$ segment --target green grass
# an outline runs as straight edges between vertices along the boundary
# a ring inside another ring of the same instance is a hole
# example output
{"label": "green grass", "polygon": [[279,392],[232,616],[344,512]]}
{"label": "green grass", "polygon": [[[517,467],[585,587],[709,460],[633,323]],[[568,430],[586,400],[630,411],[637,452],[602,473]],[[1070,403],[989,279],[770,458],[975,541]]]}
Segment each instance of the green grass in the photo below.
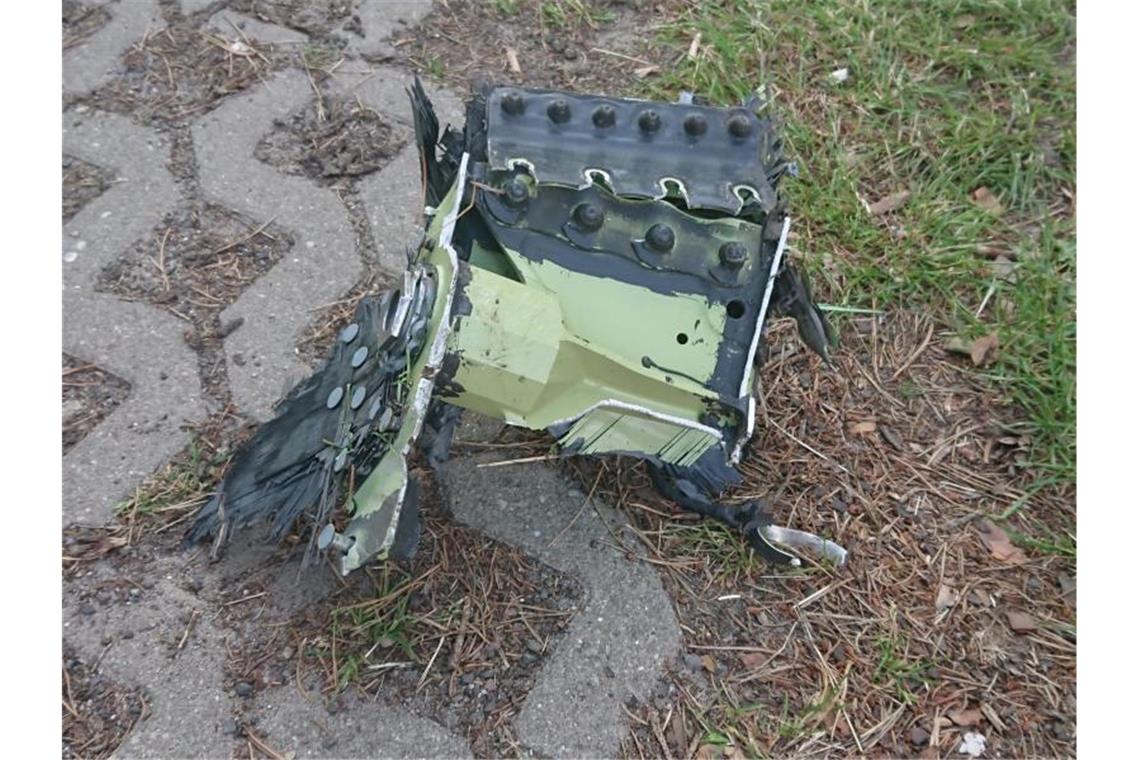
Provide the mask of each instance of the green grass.
{"label": "green grass", "polygon": [[[996,330],[1001,340],[999,362],[987,372],[1018,409],[1032,443],[1030,466],[1070,483],[1075,476],[1075,227],[1068,203],[1075,191],[1075,10],[1069,2],[802,2],[739,0],[691,5],[659,33],[672,52],[685,51],[699,32],[700,52],[667,69],[643,94],[668,98],[685,88],[723,103],[738,102],[760,88],[781,118],[786,152],[798,163],[801,178],[784,184],[794,218],[798,253],[813,272],[821,300],[847,307],[930,310],[965,339]],[[976,251],[982,243],[1018,257],[1013,281],[1002,281]],[[876,220],[864,206],[903,189],[912,193],[907,205]],[[998,197],[1004,209],[994,214],[975,203],[970,194],[982,186]],[[838,84],[829,75],[847,67],[850,78]],[[975,316],[992,287],[986,310]]]}
{"label": "green grass", "polygon": [[208,456],[197,439],[192,439],[184,455],[180,455],[142,483],[131,497],[116,504],[113,509],[115,515],[132,521],[138,517],[173,512],[182,513],[200,505],[216,485],[216,469],[225,463],[228,453]]}

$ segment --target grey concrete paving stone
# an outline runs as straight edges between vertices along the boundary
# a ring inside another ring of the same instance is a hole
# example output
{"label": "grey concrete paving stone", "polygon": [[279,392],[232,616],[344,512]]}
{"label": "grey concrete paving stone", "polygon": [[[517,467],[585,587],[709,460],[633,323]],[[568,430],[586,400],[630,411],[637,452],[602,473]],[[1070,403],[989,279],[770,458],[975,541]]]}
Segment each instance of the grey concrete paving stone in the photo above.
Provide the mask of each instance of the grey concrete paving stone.
{"label": "grey concrete paving stone", "polygon": [[524,702],[515,724],[521,740],[542,754],[557,757],[588,757],[615,756],[627,727],[620,704],[632,695],[644,699],[657,681],[662,664],[680,651],[680,632],[671,602],[654,570],[647,564],[626,559],[624,552],[614,549],[610,531],[620,534],[626,522],[617,512],[601,504],[596,512],[589,508],[567,529],[583,502],[583,495],[550,467],[535,464],[480,469],[477,464],[494,459],[494,455],[455,458],[444,466],[441,475],[449,503],[456,518],[493,537],[515,544],[537,559],[582,579],[588,597]]}
{"label": "grey concrete paving stone", "polygon": [[341,27],[340,33],[348,42],[347,52],[352,55],[369,56],[388,54],[392,48],[387,43],[395,34],[415,24],[430,12],[432,5],[431,0],[364,0],[356,9],[355,15],[359,17],[364,36],[362,37],[355,31]]}
{"label": "grey concrete paving stone", "polygon": [[205,9],[211,5],[217,2],[217,0],[179,0],[180,9],[183,15],[189,16]]}
{"label": "grey concrete paving stone", "polygon": [[170,148],[157,132],[135,125],[123,117],[100,112],[64,114],[64,152],[117,171],[115,184],[90,202],[64,227],[63,303],[63,351],[102,367],[132,383],[129,398],[64,457],[64,523],[102,524],[112,517],[112,507],[142,479],[180,450],[187,440],[180,423],[201,419],[206,412],[201,400],[196,358],[182,338],[184,325],[172,315],[146,304],[131,303],[94,291],[95,278],[101,268],[124,252],[132,243],[150,233],[179,197],[165,164]]}
{"label": "grey concrete paving stone", "polygon": [[241,40],[243,35],[252,40],[281,45],[302,45],[308,40],[308,36],[300,31],[264,22],[236,12],[223,9],[212,15],[207,25],[229,40]]}
{"label": "grey concrete paving stone", "polygon": [[387,705],[380,699],[364,700],[351,691],[346,694],[331,715],[319,700],[312,697],[307,700],[292,685],[272,689],[258,695],[253,708],[258,730],[264,732],[267,743],[277,751],[298,758],[450,758],[471,757],[471,752],[465,741],[432,721],[412,715],[401,709]]}
{"label": "grey concrete paving stone", "polygon": [[[144,592],[136,603],[111,605],[86,616],[73,606],[64,610],[64,638],[89,663],[97,662],[100,674],[123,685],[140,685],[145,687],[150,716],[139,722],[115,755],[125,758],[228,757],[235,741],[224,734],[224,726],[232,710],[231,699],[224,689],[225,631],[214,624],[209,606],[179,586],[171,574],[159,575],[153,588]],[[181,649],[176,648],[187,628],[190,614],[194,614],[194,623]],[[173,570],[174,561],[167,561],[162,569]],[[101,567],[101,574],[114,578],[114,574]]]}
{"label": "grey concrete paving stone", "polygon": [[360,276],[362,268],[345,208],[331,190],[319,188],[307,179],[284,174],[253,157],[257,142],[271,129],[274,118],[284,118],[307,103],[313,95],[307,76],[291,69],[278,74],[248,93],[233,96],[192,126],[203,192],[210,198],[262,221],[272,221],[294,234],[295,243],[284,259],[260,278],[220,315],[223,322],[243,317],[245,323],[224,341],[229,358],[241,353],[243,363],[229,362],[229,379],[234,398],[241,410],[263,419],[268,418],[272,404],[281,397],[289,380],[307,375],[294,347],[302,331],[320,308],[338,300]]}
{"label": "grey concrete paving stone", "polygon": [[91,91],[108,80],[117,69],[121,55],[132,45],[141,39],[149,29],[156,29],[164,27],[156,0],[126,0],[117,4],[104,4],[111,15],[110,20],[83,43],[65,52],[63,59],[63,90],[68,93],[81,94]]}

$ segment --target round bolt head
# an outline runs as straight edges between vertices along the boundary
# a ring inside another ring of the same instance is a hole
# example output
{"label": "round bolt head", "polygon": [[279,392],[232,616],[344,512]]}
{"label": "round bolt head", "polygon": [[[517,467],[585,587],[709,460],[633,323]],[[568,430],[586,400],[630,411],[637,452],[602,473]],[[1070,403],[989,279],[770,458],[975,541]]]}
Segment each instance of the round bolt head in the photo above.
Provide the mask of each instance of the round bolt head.
{"label": "round bolt head", "polygon": [[515,91],[511,91],[503,95],[501,102],[501,107],[504,112],[511,115],[521,115],[525,109],[525,102],[521,94]]}
{"label": "round bolt head", "polygon": [[707,129],[707,121],[703,115],[696,113],[686,116],[683,123],[684,130],[689,136],[696,137],[705,133]]}
{"label": "round bolt head", "polygon": [[335,527],[330,523],[325,525],[319,533],[317,539],[317,546],[320,551],[323,551],[331,545],[335,534]]}
{"label": "round bolt head", "polygon": [[648,110],[641,113],[638,119],[638,126],[643,132],[652,133],[658,131],[661,125],[661,119],[658,113],[652,110]]}
{"label": "round bolt head", "polygon": [[574,210],[572,218],[576,225],[585,230],[590,231],[595,231],[601,227],[604,221],[604,213],[598,206],[592,203],[587,202],[579,204]]}
{"label": "round bolt head", "polygon": [[343,343],[348,344],[355,340],[359,332],[360,326],[356,323],[352,323],[345,327],[340,334],[340,339]]}
{"label": "round bolt head", "polygon": [[350,400],[350,408],[354,410],[358,409],[363,403],[365,399],[366,393],[364,386],[357,386],[353,391]]}
{"label": "round bolt head", "polygon": [[344,395],[344,391],[342,387],[338,386],[331,391],[328,396],[326,402],[327,409],[334,409],[341,401]]}
{"label": "round bolt head", "polygon": [[371,403],[367,413],[368,420],[374,420],[380,411],[382,404],[380,397],[376,397]]}
{"label": "round bolt head", "polygon": [[748,253],[747,247],[742,242],[732,241],[722,245],[719,250],[719,257],[723,266],[732,269],[739,269],[747,259]]}
{"label": "round bolt head", "polygon": [[360,367],[368,357],[369,351],[366,346],[360,346],[353,354],[351,358],[351,365],[354,369]]}
{"label": "round bolt head", "polygon": [[752,131],[752,120],[748,114],[739,111],[732,114],[727,120],[726,125],[729,132],[733,137],[740,139],[748,137]]}
{"label": "round bolt head", "polygon": [[592,121],[597,128],[608,128],[613,126],[616,121],[616,113],[614,107],[607,105],[600,105],[594,111],[592,115]]}
{"label": "round bolt head", "polygon": [[510,206],[516,208],[523,206],[529,199],[529,191],[526,182],[516,176],[509,180],[503,187],[505,203]]}
{"label": "round bolt head", "polygon": [[666,252],[672,249],[675,243],[675,236],[673,230],[668,226],[664,224],[655,224],[648,229],[645,239],[648,246],[657,251],[662,252]]}
{"label": "round bolt head", "polygon": [[560,124],[567,122],[571,116],[571,111],[568,103],[562,99],[556,99],[550,103],[547,109],[547,113],[550,120],[555,123]]}

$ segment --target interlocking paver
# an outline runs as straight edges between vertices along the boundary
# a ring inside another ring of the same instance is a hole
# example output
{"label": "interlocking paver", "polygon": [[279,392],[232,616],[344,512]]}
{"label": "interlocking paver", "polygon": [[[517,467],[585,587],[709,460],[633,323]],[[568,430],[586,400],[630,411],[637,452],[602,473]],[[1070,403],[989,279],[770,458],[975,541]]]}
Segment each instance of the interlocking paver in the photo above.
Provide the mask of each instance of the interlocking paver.
{"label": "interlocking paver", "polygon": [[143,37],[148,29],[159,29],[163,24],[156,0],[131,0],[123,3],[105,5],[111,15],[110,20],[83,43],[65,52],[63,63],[63,87],[65,92],[72,94],[81,94],[91,91],[109,79],[117,70],[120,57],[133,44]]}
{"label": "interlocking paver", "polygon": [[362,271],[346,209],[331,190],[319,188],[307,179],[286,175],[253,157],[257,142],[270,130],[274,119],[286,117],[314,97],[308,77],[297,70],[280,73],[248,93],[233,96],[192,127],[202,189],[207,197],[264,221],[271,220],[294,234],[294,244],[283,260],[246,290],[239,299],[222,313],[223,322],[243,318],[243,325],[225,339],[227,355],[241,354],[241,362],[230,361],[229,376],[234,399],[242,411],[266,419],[274,402],[281,397],[289,385],[309,372],[294,349],[298,338],[317,310],[335,301],[355,282]]}
{"label": "interlocking paver", "polygon": [[364,0],[356,9],[355,15],[359,18],[363,36],[351,29],[347,29],[342,25],[340,33],[348,42],[348,51],[352,54],[364,56],[373,56],[389,52],[388,42],[394,34],[416,23],[431,11],[432,5],[431,0]]}
{"label": "interlocking paver", "polygon": [[267,23],[233,11],[223,9],[212,15],[207,24],[228,39],[239,38],[243,36],[266,43],[286,45],[291,44],[302,44],[308,40],[308,35],[301,31]]}
{"label": "interlocking paver", "polygon": [[630,697],[646,698],[659,676],[662,664],[679,652],[680,632],[671,602],[654,570],[647,564],[626,558],[626,552],[613,548],[613,533],[621,533],[626,522],[617,512],[603,505],[588,508],[571,524],[585,497],[551,468],[543,465],[479,468],[488,456],[454,458],[440,473],[456,518],[498,539],[515,544],[534,557],[581,579],[588,593],[584,607],[572,621],[549,662],[545,664],[515,723],[521,740],[542,754],[557,757],[613,757],[628,726],[620,704]]}
{"label": "interlocking paver", "polygon": [[201,400],[196,358],[182,338],[184,325],[174,316],[148,305],[126,302],[94,290],[97,273],[136,240],[149,233],[179,197],[165,164],[170,151],[166,140],[152,130],[135,125],[123,116],[93,112],[80,114],[73,111],[64,116],[64,152],[116,171],[117,179],[107,191],[90,202],[64,227],[64,285],[63,351],[108,370],[132,384],[127,400],[64,456],[64,523],[102,524],[111,517],[113,505],[186,444],[180,423],[200,419],[205,413]]}

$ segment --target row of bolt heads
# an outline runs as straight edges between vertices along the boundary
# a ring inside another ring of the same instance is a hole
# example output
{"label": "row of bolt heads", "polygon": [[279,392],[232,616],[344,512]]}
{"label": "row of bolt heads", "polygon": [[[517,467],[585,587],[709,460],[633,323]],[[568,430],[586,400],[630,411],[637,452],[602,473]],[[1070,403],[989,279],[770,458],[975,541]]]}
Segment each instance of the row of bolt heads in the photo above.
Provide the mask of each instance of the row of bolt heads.
{"label": "row of bolt heads", "polygon": [[[572,220],[578,227],[588,232],[594,232],[601,228],[604,221],[604,212],[594,203],[584,202],[575,207],[572,213]],[[648,247],[659,253],[669,253],[675,245],[675,233],[667,224],[658,223],[649,227],[645,235],[645,242]],[[741,268],[747,259],[748,249],[743,243],[736,241],[723,243],[718,252],[721,264],[727,268],[735,270]],[[507,181],[502,189],[506,204],[516,208],[525,205],[529,198],[529,190],[526,182],[517,176]]]}
{"label": "row of bolt heads", "polygon": [[[731,136],[738,139],[748,138],[753,128],[753,120],[747,112],[737,110],[731,114],[724,125]],[[612,105],[603,104],[595,107],[591,116],[594,126],[599,129],[612,128],[616,121],[616,111]],[[550,102],[547,108],[547,115],[551,122],[558,124],[566,123],[571,117],[570,105],[566,100],[559,98]],[[708,121],[702,113],[689,113],[683,121],[683,127],[686,134],[694,138],[699,137],[707,131]],[[503,111],[509,115],[518,116],[525,112],[526,102],[519,92],[508,92],[502,98],[500,104]],[[656,132],[661,128],[661,116],[655,111],[649,108],[640,114],[637,121],[639,128],[649,135]]]}

